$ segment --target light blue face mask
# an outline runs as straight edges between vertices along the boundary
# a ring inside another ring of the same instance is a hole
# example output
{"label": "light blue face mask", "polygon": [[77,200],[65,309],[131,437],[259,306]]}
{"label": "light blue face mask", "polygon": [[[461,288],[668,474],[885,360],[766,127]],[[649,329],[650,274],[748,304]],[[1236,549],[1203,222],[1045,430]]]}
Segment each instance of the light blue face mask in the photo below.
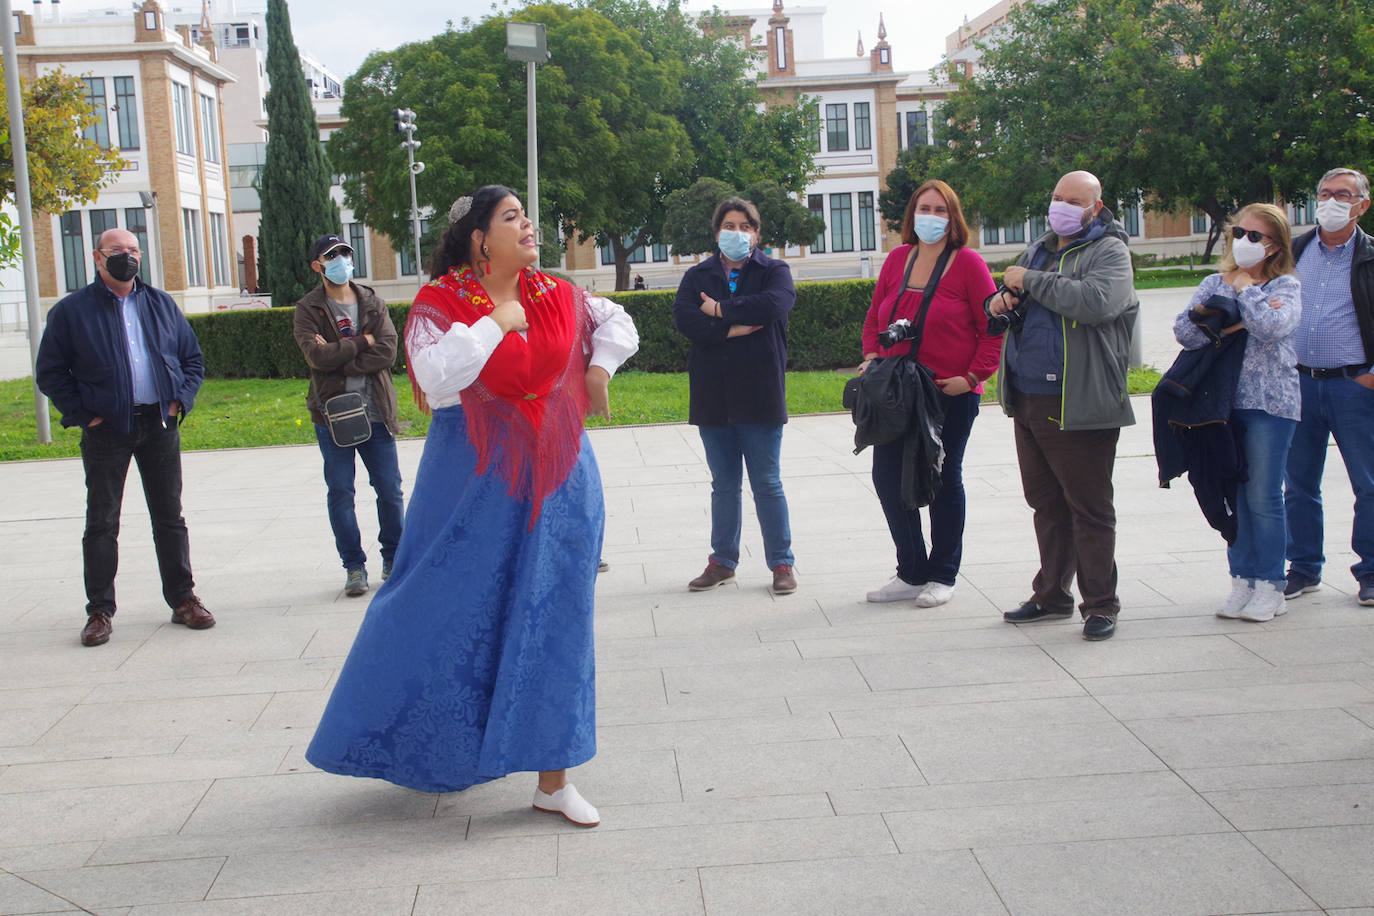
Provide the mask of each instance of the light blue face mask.
{"label": "light blue face mask", "polygon": [[752,237],[749,233],[737,230],[721,229],[718,238],[718,246],[723,255],[732,261],[742,261],[749,255],[753,247]]}
{"label": "light blue face mask", "polygon": [[947,231],[948,219],[928,214],[915,215],[913,222],[913,229],[920,241],[930,244],[937,242],[944,237]]}
{"label": "light blue face mask", "polygon": [[351,259],[343,255],[339,255],[324,264],[324,275],[333,285],[342,286],[348,283],[352,276],[354,271]]}

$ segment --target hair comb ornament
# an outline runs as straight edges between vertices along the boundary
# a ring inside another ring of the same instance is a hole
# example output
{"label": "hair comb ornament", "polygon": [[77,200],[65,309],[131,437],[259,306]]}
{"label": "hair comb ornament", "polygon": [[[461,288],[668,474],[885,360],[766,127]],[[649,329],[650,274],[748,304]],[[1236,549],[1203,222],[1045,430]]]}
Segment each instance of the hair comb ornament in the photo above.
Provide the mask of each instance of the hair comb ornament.
{"label": "hair comb ornament", "polygon": [[473,203],[473,198],[470,196],[462,196],[455,201],[449,211],[449,219],[451,224],[459,221],[470,211]]}

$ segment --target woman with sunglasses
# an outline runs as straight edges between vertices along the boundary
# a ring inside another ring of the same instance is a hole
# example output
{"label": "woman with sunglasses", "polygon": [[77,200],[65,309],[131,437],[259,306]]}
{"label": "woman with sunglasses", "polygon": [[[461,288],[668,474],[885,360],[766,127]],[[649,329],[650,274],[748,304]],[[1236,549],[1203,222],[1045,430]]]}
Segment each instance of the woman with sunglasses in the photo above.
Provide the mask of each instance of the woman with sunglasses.
{"label": "woman with sunglasses", "polygon": [[1286,455],[1300,416],[1300,393],[1291,337],[1301,318],[1300,286],[1291,252],[1289,225],[1283,211],[1270,204],[1250,204],[1239,211],[1226,237],[1227,248],[1219,263],[1219,272],[1205,278],[1174,325],[1176,340],[1189,351],[1211,345],[1213,341],[1189,315],[1196,309],[1220,309],[1226,332],[1245,335],[1233,345],[1244,348],[1229,419],[1245,469],[1245,478],[1237,483],[1234,510],[1238,533],[1227,551],[1233,589],[1216,613],[1220,617],[1262,622],[1284,613],[1286,527],[1282,488]]}

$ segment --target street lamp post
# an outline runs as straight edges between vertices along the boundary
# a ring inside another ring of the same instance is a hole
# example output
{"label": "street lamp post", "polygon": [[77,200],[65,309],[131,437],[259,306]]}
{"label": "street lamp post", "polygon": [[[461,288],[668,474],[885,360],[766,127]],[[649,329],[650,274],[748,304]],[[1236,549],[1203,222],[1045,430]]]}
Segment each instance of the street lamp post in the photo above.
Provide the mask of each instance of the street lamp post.
{"label": "street lamp post", "polygon": [[550,57],[546,44],[545,27],[544,23],[506,21],[506,53],[509,59],[526,62],[527,88],[527,174],[528,182],[527,205],[530,218],[534,224],[538,242],[542,244],[542,233],[539,214],[536,108],[536,65],[547,61]]}
{"label": "street lamp post", "polygon": [[414,154],[422,143],[413,137],[415,130],[415,111],[408,109],[395,109],[392,114],[397,132],[405,135],[406,139],[401,143],[401,147],[407,151],[409,180],[412,206],[411,215],[415,263],[417,275],[421,273],[420,240],[420,233],[416,186],[416,176],[425,170],[425,164],[421,161],[415,161]]}

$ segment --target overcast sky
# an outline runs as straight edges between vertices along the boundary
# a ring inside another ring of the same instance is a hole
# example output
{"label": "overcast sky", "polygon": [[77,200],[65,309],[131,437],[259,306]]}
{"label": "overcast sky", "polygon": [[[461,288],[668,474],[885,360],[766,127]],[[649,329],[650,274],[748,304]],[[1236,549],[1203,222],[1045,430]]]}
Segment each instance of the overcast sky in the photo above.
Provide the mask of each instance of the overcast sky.
{"label": "overcast sky", "polygon": [[[464,16],[477,20],[492,13],[496,4],[485,0],[288,0],[294,38],[298,46],[343,78],[351,74],[372,50],[388,50],[404,43],[426,39],[443,31],[448,20],[458,26]],[[884,15],[896,70],[922,70],[936,64],[944,52],[944,37],[958,28],[966,14],[970,19],[992,5],[993,0],[965,4],[960,0],[950,3],[921,0],[813,0],[793,5],[826,6],[826,57],[854,56],[859,31],[867,51],[876,43],[879,12]],[[118,0],[63,0],[61,7],[66,12],[122,7]],[[771,8],[771,2],[729,4],[687,0],[687,8],[705,11],[714,5],[744,9]],[[196,0],[162,0],[163,9],[199,13],[202,4]],[[236,0],[238,10],[266,9],[266,0]],[[32,0],[11,0],[15,11],[32,11]],[[230,0],[217,0],[215,10],[229,9]],[[44,0],[43,9],[50,9],[50,0]]]}

